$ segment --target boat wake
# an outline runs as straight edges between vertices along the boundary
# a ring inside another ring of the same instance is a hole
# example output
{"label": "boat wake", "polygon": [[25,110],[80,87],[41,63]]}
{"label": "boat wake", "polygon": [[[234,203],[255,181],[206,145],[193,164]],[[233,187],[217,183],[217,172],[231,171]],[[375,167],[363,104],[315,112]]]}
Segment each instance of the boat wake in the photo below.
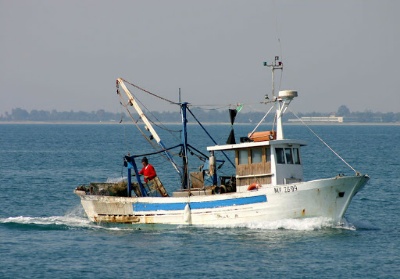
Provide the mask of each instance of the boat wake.
{"label": "boat wake", "polygon": [[[187,226],[148,225],[143,224],[137,225],[126,225],[122,226],[117,224],[112,225],[108,224],[97,224],[90,221],[84,216],[75,212],[71,212],[63,216],[37,217],[20,216],[16,217],[0,218],[0,223],[11,227],[26,228],[44,230],[60,230],[83,229],[94,229],[117,230],[137,230],[139,226],[141,230],[154,229],[155,226],[159,228],[165,227],[166,229],[171,228],[187,228]],[[205,227],[226,229],[233,228],[245,228],[255,230],[283,230],[308,231],[321,230],[327,228],[338,228],[343,229],[356,230],[355,226],[346,222],[346,225],[333,225],[329,219],[325,218],[309,218],[305,219],[287,219],[276,221],[268,222],[246,223],[238,225],[195,226],[191,227]]]}
{"label": "boat wake", "polygon": [[309,231],[320,230],[326,228],[332,228],[332,220],[328,218],[319,217],[317,218],[295,219],[285,219],[276,221],[266,222],[261,223],[249,224],[248,228],[253,229],[257,229],[278,230],[282,229],[286,230],[305,231]]}
{"label": "boat wake", "polygon": [[[37,217],[20,216],[16,217],[0,218],[0,223],[11,228],[26,229],[49,230],[77,230],[81,229],[98,230],[106,230],[117,231],[126,230],[130,231],[135,230],[174,229],[184,229],[189,227],[185,225],[138,224],[133,225],[121,224],[97,224],[90,221],[84,214],[82,207],[78,206],[63,216]],[[285,219],[276,221],[262,222],[254,222],[232,225],[200,226],[202,225],[189,226],[192,228],[218,228],[222,229],[241,228],[253,230],[279,230],[302,231],[315,231],[327,229],[339,229],[352,230],[363,229],[363,227],[357,227],[345,219],[339,224],[333,224],[331,219],[322,217],[314,217],[316,218],[294,219]]]}
{"label": "boat wake", "polygon": [[[16,217],[0,218],[0,223],[12,227],[46,230],[60,230],[83,229],[125,230],[142,230],[160,228],[170,229],[173,228],[187,228],[187,226],[179,225],[176,226],[172,225],[151,224],[129,225],[109,224],[97,224],[90,221],[86,216],[81,206],[77,206],[63,216],[35,217],[20,216]],[[252,222],[234,225],[196,226],[190,226],[193,228],[198,227],[219,228],[223,229],[236,228],[244,228],[254,230],[280,230],[303,231],[314,231],[326,229],[339,229],[350,230],[365,229],[364,225],[358,223],[355,225],[344,218],[339,224],[334,224],[331,219],[323,217],[314,217],[316,218],[293,219],[287,219],[265,222]]]}
{"label": "boat wake", "polygon": [[261,222],[249,223],[245,223],[237,225],[221,225],[215,227],[224,228],[245,228],[255,230],[280,230],[303,231],[314,231],[326,229],[337,229],[354,230],[358,229],[353,225],[343,218],[342,223],[338,224],[333,223],[331,219],[323,217],[314,217],[316,218],[292,219],[284,219],[275,221]]}
{"label": "boat wake", "polygon": [[12,217],[4,218],[0,218],[0,223],[11,228],[26,229],[51,230],[59,230],[82,229],[90,229],[98,227],[97,225],[90,222],[84,214],[80,206],[78,206],[63,216],[36,217],[24,216]]}

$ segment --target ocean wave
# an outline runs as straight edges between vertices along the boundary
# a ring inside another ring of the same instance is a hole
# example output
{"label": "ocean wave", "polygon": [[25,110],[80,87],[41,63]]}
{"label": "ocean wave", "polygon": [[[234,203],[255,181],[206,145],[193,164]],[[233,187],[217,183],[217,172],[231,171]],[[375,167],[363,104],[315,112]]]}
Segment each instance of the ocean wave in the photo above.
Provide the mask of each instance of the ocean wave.
{"label": "ocean wave", "polygon": [[87,228],[91,227],[91,223],[87,219],[78,217],[64,216],[37,217],[23,216],[16,217],[0,218],[0,224],[3,224],[11,226],[15,226],[19,228],[23,227],[31,229],[37,228],[43,230],[65,230],[75,228]]}
{"label": "ocean wave", "polygon": [[8,226],[28,229],[51,230],[63,230],[85,228],[92,228],[93,224],[84,216],[83,210],[78,206],[62,216],[35,217],[33,216],[18,216],[14,217],[0,218],[0,224],[8,225]]}

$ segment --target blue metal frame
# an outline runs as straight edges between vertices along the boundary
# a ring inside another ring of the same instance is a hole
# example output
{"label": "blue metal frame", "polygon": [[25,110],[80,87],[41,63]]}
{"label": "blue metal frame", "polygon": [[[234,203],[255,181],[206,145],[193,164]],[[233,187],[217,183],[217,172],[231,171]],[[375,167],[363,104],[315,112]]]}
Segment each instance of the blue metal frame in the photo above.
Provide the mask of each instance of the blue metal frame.
{"label": "blue metal frame", "polygon": [[128,193],[128,197],[131,197],[132,188],[131,171],[132,167],[134,169],[135,175],[139,185],[141,193],[143,197],[148,196],[148,194],[140,179],[140,177],[138,169],[133,155],[130,158],[130,162],[129,162],[127,167],[128,169],[128,190],[127,188]]}

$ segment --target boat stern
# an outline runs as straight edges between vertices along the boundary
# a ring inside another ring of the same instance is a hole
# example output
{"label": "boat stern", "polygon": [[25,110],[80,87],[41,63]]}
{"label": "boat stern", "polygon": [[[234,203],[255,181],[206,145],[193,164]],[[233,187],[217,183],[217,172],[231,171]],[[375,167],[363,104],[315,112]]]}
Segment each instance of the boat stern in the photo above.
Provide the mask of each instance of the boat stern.
{"label": "boat stern", "polygon": [[134,216],[132,205],[132,198],[124,197],[106,196],[92,195],[88,194],[84,191],[76,189],[75,188],[74,193],[80,197],[82,206],[86,214],[90,221],[99,223],[103,222],[110,223],[136,223],[140,221],[140,217]]}

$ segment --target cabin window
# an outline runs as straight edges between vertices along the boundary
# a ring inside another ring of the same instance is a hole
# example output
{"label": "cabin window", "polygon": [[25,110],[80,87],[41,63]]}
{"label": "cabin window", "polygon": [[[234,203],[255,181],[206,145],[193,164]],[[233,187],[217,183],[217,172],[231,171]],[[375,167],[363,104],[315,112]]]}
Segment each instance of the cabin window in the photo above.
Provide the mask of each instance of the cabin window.
{"label": "cabin window", "polygon": [[293,156],[294,164],[300,164],[299,148],[293,148]]}
{"label": "cabin window", "polygon": [[280,164],[285,164],[285,158],[284,149],[282,148],[275,148],[276,158],[277,163]]}
{"label": "cabin window", "polygon": [[240,149],[238,152],[238,164],[248,164],[248,150],[246,149]]}
{"label": "cabin window", "polygon": [[286,162],[288,164],[293,164],[292,151],[292,149],[290,148],[285,148],[285,152]]}
{"label": "cabin window", "polygon": [[262,148],[253,148],[251,151],[251,160],[252,164],[259,163],[263,162],[262,161]]}

